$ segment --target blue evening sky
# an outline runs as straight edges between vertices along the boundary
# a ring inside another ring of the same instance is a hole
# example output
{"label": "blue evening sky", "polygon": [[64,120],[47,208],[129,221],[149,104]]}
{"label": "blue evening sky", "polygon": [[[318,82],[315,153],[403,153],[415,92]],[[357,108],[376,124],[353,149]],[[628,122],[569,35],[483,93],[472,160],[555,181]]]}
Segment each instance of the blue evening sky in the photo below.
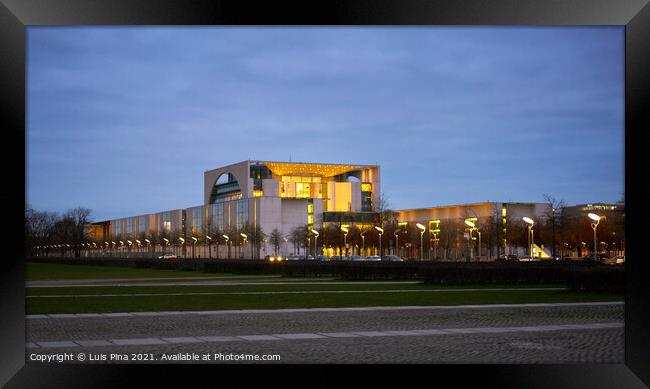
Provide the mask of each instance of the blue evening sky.
{"label": "blue evening sky", "polygon": [[81,205],[92,209],[95,221],[203,204],[203,171],[248,159],[311,162],[381,164],[382,190],[396,209],[485,201],[542,201],[544,192],[572,203],[615,202],[623,198],[624,116],[624,31],[623,27],[533,28],[388,27],[340,28],[144,28],[29,27],[28,31],[27,200],[35,209],[60,212]]}

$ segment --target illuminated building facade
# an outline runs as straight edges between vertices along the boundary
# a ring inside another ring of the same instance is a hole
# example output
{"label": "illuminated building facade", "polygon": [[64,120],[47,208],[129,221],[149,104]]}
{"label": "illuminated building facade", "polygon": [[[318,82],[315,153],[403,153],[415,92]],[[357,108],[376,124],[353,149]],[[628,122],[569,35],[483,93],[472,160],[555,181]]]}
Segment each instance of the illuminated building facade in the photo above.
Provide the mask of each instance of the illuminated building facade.
{"label": "illuminated building facade", "polygon": [[[380,166],[337,164],[260,161],[249,160],[204,172],[204,205],[102,222],[93,224],[104,226],[102,237],[111,246],[132,248],[146,239],[158,243],[167,238],[172,248],[181,237],[184,241],[184,251],[194,236],[203,245],[208,235],[215,244],[226,240],[231,244],[240,244],[242,239],[254,239],[259,230],[268,236],[277,229],[286,240],[282,252],[297,252],[288,238],[296,228],[306,227],[318,229],[327,222],[378,222],[376,207],[380,193]],[[200,256],[204,256],[205,248],[202,247]],[[251,256],[250,252],[242,256]]]}

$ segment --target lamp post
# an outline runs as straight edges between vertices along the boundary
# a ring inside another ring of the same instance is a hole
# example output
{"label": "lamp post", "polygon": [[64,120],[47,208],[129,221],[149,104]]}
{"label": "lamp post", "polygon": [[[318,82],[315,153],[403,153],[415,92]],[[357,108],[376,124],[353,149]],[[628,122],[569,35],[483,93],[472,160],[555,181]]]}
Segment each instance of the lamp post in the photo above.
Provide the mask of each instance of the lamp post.
{"label": "lamp post", "polygon": [[439,240],[437,236],[438,232],[436,232],[435,229],[433,233],[434,239],[433,238],[434,244],[434,259],[436,260],[438,259],[437,255],[437,251],[438,241]]}
{"label": "lamp post", "polygon": [[[240,236],[244,238],[244,242],[242,242],[242,246],[244,246],[244,252],[245,252],[245,248],[247,244],[247,240],[248,238],[246,234],[244,233],[240,233]],[[241,253],[244,255],[246,253]]]}
{"label": "lamp post", "polygon": [[530,257],[532,260],[533,256],[533,246],[534,244],[533,233],[534,220],[528,217],[522,217],[523,221],[528,224],[528,236],[529,242],[528,240]]}
{"label": "lamp post", "polygon": [[314,254],[314,258],[318,257],[317,256],[317,241],[319,234],[319,232],[317,230],[313,229],[311,229],[311,232],[314,234],[315,238]]}
{"label": "lamp post", "polygon": [[223,234],[222,236],[225,240],[227,248],[228,254],[228,259],[231,259],[230,248],[230,242],[229,244],[230,239],[228,235]]}
{"label": "lamp post", "polygon": [[589,213],[588,216],[592,221],[591,226],[593,230],[594,234],[594,244],[593,249],[594,257],[594,261],[597,262],[598,255],[597,250],[597,227],[601,218],[602,217],[598,215],[593,213]]}
{"label": "lamp post", "polygon": [[183,258],[184,256],[184,251],[183,246],[184,248],[185,239],[183,237],[179,237],[178,240],[180,242],[179,247],[179,254],[183,253]]}
{"label": "lamp post", "polygon": [[423,236],[426,230],[426,227],[423,225],[419,223],[416,223],[416,226],[419,230],[420,228],[421,239],[420,256],[420,260],[424,260],[423,243]]}
{"label": "lamp post", "polygon": [[211,259],[211,246],[212,238],[208,235],[206,235],[206,239],[208,244],[209,255],[209,259]]}
{"label": "lamp post", "polygon": [[400,255],[399,248],[399,233],[401,232],[401,228],[400,230],[399,228],[395,230],[394,235],[396,238],[396,251],[398,257]]}
{"label": "lamp post", "polygon": [[347,235],[349,231],[347,227],[341,226],[341,231],[343,232],[344,236],[344,243],[343,247],[345,251],[345,257],[347,257],[347,247],[346,245]]}
{"label": "lamp post", "polygon": [[288,256],[288,239],[287,237],[283,237],[283,239],[285,243],[285,256]]}
{"label": "lamp post", "polygon": [[379,255],[381,260],[382,254],[382,248],[381,250],[382,244],[382,236],[384,232],[384,229],[380,227],[376,226],[374,228],[378,231],[379,235]]}
{"label": "lamp post", "polygon": [[192,257],[194,260],[195,256],[195,253],[196,245],[198,241],[198,239],[196,237],[192,236],[191,238],[193,242],[192,253]]}
{"label": "lamp post", "polygon": [[465,224],[469,227],[470,227],[469,231],[468,244],[470,248],[470,255],[469,260],[470,258],[470,261],[473,256],[473,246],[471,240],[472,242],[472,231],[476,229],[477,230],[474,223],[473,222],[469,220],[465,220]]}
{"label": "lamp post", "polygon": [[[367,233],[367,230],[362,232],[361,231],[360,235],[362,239],[362,253],[366,252],[365,251],[365,233]],[[363,254],[362,255],[363,257]]]}

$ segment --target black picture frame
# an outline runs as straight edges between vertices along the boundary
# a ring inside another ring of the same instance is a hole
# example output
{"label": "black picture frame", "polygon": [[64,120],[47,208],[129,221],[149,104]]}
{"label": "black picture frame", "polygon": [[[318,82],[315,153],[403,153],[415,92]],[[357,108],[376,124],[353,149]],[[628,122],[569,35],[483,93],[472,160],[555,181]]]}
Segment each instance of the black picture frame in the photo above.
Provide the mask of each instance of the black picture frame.
{"label": "black picture frame", "polygon": [[[427,386],[452,381],[454,387],[473,385],[506,388],[634,388],[650,385],[650,307],[648,273],[650,258],[642,258],[644,226],[649,220],[647,206],[650,195],[644,156],[644,136],[650,127],[644,111],[650,100],[650,60],[650,7],[645,0],[612,1],[594,0],[553,1],[523,0],[470,1],[466,0],[428,1],[421,0],[381,1],[279,2],[148,0],[0,0],[0,110],[2,117],[4,183],[0,188],[5,220],[0,224],[4,255],[0,258],[2,303],[0,307],[0,383],[12,387],[102,387],[125,386],[143,380],[162,379],[167,383],[182,382],[201,373],[215,384],[223,382],[224,377],[239,379],[242,386],[253,381],[266,386],[275,382],[284,386],[297,383],[303,386],[337,386],[341,383],[371,385],[404,384],[405,376],[414,385],[413,375],[420,377]],[[23,225],[26,188],[25,173],[15,168],[21,159],[26,162],[26,101],[25,97],[26,31],[27,26],[90,25],[314,25],[502,25],[519,26],[616,25],[625,26],[625,161],[626,243],[627,249],[625,311],[625,365],[517,365],[323,366],[302,366],[300,372],[307,372],[310,383],[295,382],[296,369],[289,366],[208,366],[208,371],[197,366],[35,365],[25,366],[25,337]],[[259,374],[250,374],[251,369],[260,370]]]}

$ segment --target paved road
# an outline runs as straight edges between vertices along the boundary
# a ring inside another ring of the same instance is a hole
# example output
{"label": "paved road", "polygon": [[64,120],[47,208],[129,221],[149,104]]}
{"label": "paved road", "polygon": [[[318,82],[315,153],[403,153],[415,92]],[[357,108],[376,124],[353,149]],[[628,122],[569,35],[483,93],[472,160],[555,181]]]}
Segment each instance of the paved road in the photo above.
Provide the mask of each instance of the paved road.
{"label": "paved road", "polygon": [[141,353],[151,354],[159,362],[164,354],[187,353],[228,355],[241,353],[254,355],[279,354],[282,362],[309,363],[535,363],[568,363],[573,362],[622,363],[624,354],[623,304],[572,304],[477,307],[439,307],[321,310],[233,311],[227,313],[139,315],[104,317],[41,317],[27,320],[28,356],[63,353],[103,355]]}

